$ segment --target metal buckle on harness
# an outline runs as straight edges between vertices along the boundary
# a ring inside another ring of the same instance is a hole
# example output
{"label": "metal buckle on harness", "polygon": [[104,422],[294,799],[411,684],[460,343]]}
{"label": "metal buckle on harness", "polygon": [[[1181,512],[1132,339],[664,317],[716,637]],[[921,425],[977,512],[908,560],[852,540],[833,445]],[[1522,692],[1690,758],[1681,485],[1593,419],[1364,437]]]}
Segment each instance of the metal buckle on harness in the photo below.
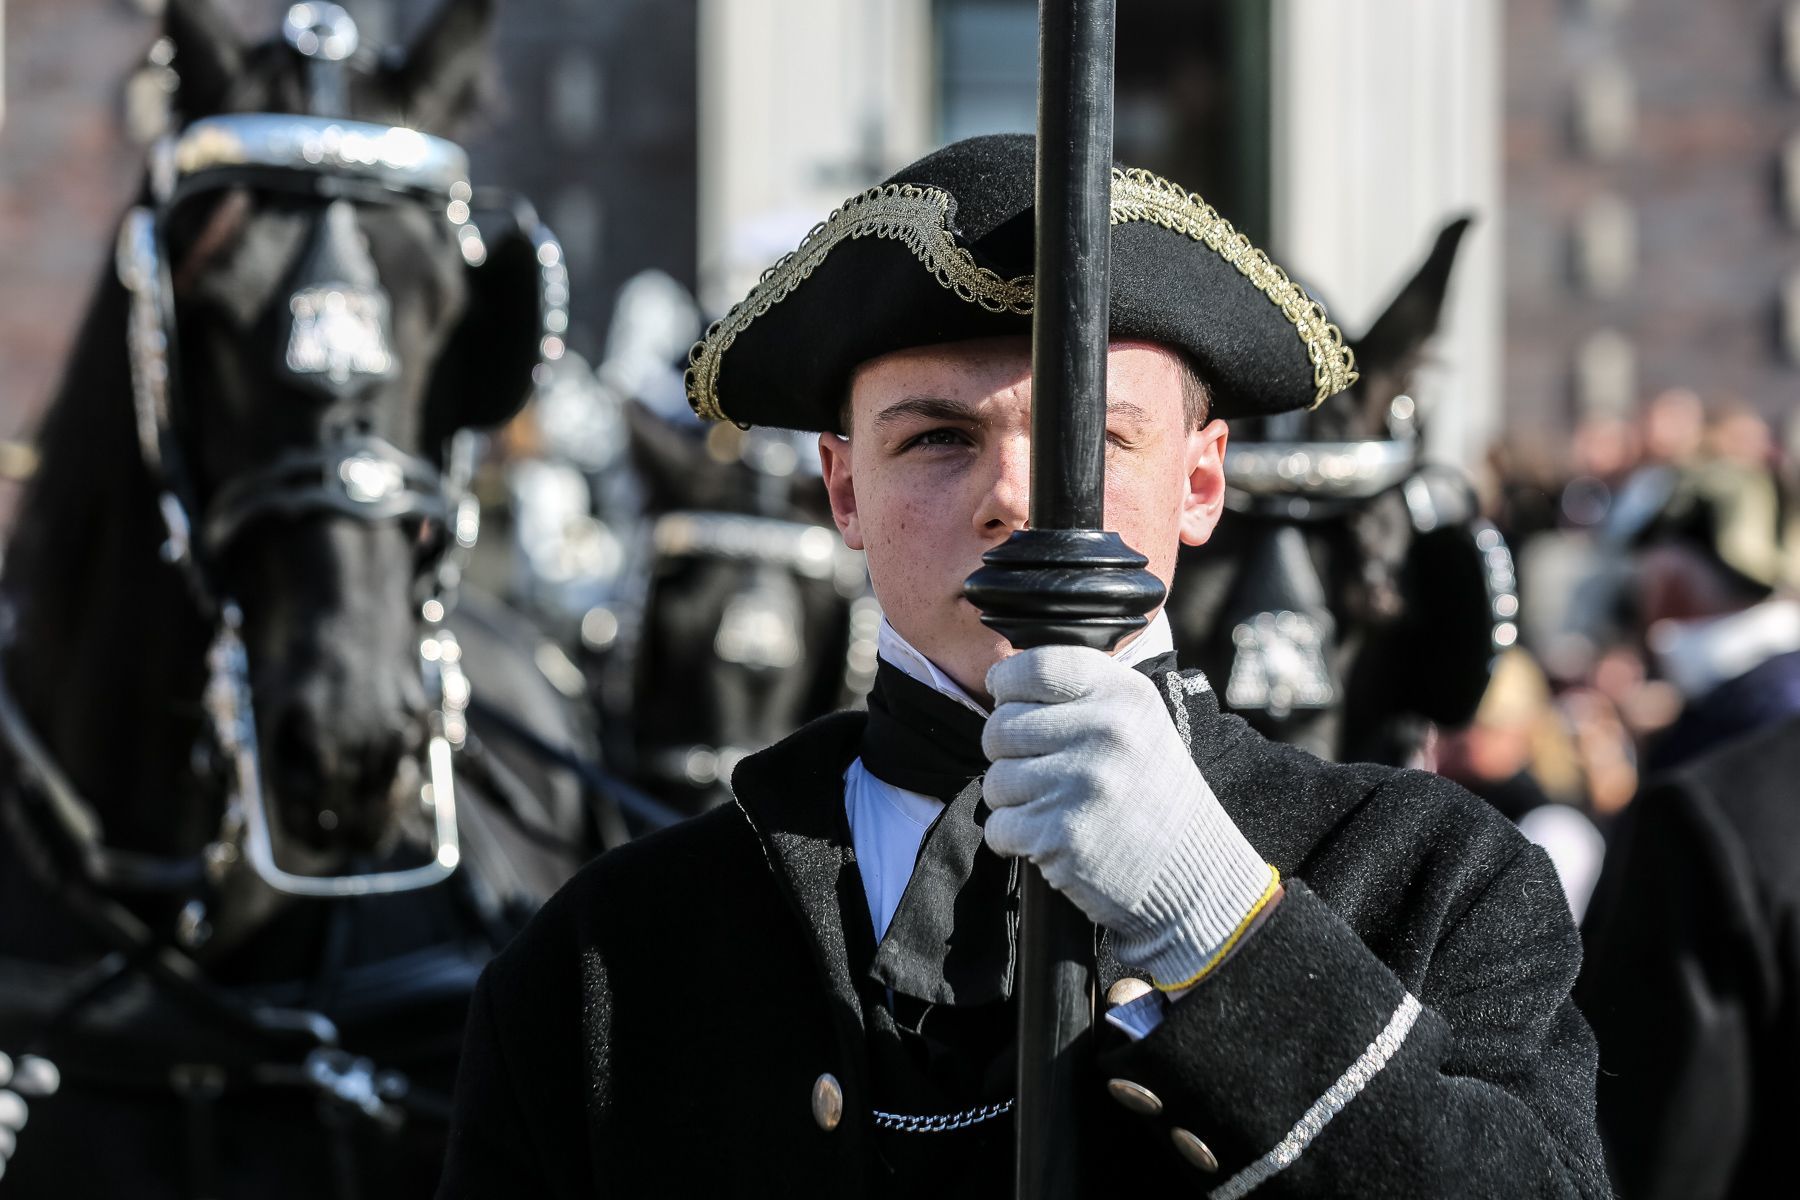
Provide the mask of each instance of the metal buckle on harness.
{"label": "metal buckle on harness", "polygon": [[439,883],[453,874],[462,859],[457,825],[453,750],[466,738],[466,709],[470,694],[455,640],[448,630],[434,629],[421,643],[421,660],[428,676],[435,674],[441,699],[426,753],[428,780],[421,789],[420,805],[432,818],[431,861],[420,866],[391,871],[316,877],[287,871],[276,860],[268,798],[263,787],[245,649],[237,631],[242,615],[229,604],[208,657],[210,675],[204,702],[221,748],[233,765],[234,787],[228,806],[222,844],[241,834],[243,856],[259,878],[271,888],[290,895],[333,898],[412,891]]}
{"label": "metal buckle on harness", "polygon": [[408,1090],[407,1078],[394,1070],[378,1070],[371,1059],[353,1055],[341,1049],[321,1048],[308,1053],[302,1069],[306,1081],[316,1088],[325,1101],[369,1119],[390,1132],[404,1125],[406,1113],[397,1103],[404,1098]]}

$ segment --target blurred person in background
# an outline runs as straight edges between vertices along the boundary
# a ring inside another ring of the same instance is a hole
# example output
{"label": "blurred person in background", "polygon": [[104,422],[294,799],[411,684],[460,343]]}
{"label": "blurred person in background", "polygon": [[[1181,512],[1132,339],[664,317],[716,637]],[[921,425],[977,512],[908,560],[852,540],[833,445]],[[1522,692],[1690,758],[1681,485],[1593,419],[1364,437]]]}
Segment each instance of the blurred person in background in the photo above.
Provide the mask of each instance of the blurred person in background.
{"label": "blurred person in background", "polygon": [[1642,451],[1640,429],[1635,421],[1611,413],[1585,416],[1576,426],[1571,441],[1573,475],[1563,487],[1560,499],[1560,514],[1565,524],[1581,528],[1597,527],[1607,520],[1620,489],[1639,464]]}
{"label": "blurred person in background", "polygon": [[1624,816],[1584,926],[1586,960],[1575,994],[1600,1043],[1599,1118],[1615,1182],[1629,1200],[1698,1200],[1769,1195],[1768,1182],[1789,1174],[1788,1141],[1800,1115],[1791,1069],[1800,1041],[1800,794],[1800,718],[1790,717],[1653,780]]}
{"label": "blurred person in background", "polygon": [[1558,498],[1562,485],[1561,474],[1549,453],[1516,437],[1493,443],[1485,460],[1482,489],[1485,510],[1511,546],[1518,548],[1537,535],[1558,526]]}
{"label": "blurred person in background", "polygon": [[1730,400],[1723,404],[1705,430],[1703,444],[1708,458],[1716,462],[1737,464],[1753,470],[1767,470],[1773,466],[1777,458],[1777,450],[1773,431],[1758,411],[1738,400]]}
{"label": "blurred person in background", "polygon": [[1438,771],[1489,802],[1551,856],[1576,921],[1581,919],[1601,868],[1605,840],[1583,809],[1582,772],[1577,750],[1554,705],[1550,687],[1541,669],[1526,651],[1516,647],[1501,654],[1473,722],[1465,729],[1442,733],[1437,744]]}
{"label": "blurred person in background", "polygon": [[1772,442],[1759,418],[1731,410],[1709,430],[1706,462],[1642,475],[1622,497],[1615,528],[1635,547],[1639,613],[1652,659],[1685,700],[1679,717],[1651,746],[1650,761],[1660,768],[1625,814],[1615,833],[1584,929],[1588,957],[1576,994],[1601,1043],[1600,1119],[1616,1181],[1627,1197],[1710,1198],[1760,1194],[1786,1163],[1786,1142],[1800,1109],[1787,1071],[1800,1044],[1800,869],[1800,604],[1794,597],[1792,523],[1771,470]]}
{"label": "blurred person in background", "polygon": [[1630,724],[1615,701],[1599,687],[1581,686],[1562,691],[1555,700],[1557,709],[1572,740],[1583,783],[1586,812],[1603,831],[1626,809],[1637,789],[1639,781],[1637,751]]}
{"label": "blurred person in background", "polygon": [[1650,770],[1675,766],[1734,737],[1800,713],[1800,599],[1796,599],[1793,522],[1767,458],[1753,465],[1742,457],[1765,455],[1771,443],[1761,422],[1762,440],[1745,428],[1747,414],[1738,411],[1716,425],[1711,441],[1717,457],[1690,467],[1651,466],[1638,473],[1622,493],[1610,525],[1616,542],[1633,548],[1635,615],[1653,666],[1682,696],[1680,716],[1650,744],[1645,765]]}
{"label": "blurred person in background", "polygon": [[1661,463],[1679,466],[1692,463],[1699,455],[1705,439],[1706,423],[1704,406],[1699,394],[1688,388],[1671,388],[1657,394],[1647,405],[1641,421],[1643,457],[1647,463]]}

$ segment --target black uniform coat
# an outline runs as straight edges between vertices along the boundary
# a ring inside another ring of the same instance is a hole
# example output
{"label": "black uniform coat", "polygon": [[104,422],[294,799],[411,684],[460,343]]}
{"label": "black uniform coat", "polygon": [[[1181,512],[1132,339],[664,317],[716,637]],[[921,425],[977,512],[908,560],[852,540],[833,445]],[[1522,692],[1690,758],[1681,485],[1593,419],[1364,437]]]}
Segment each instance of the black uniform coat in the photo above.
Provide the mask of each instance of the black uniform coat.
{"label": "black uniform coat", "polygon": [[[1568,995],[1579,965],[1579,943],[1550,861],[1486,805],[1437,777],[1373,766],[1335,766],[1263,739],[1201,692],[1183,714],[1197,762],[1237,825],[1287,881],[1286,897],[1242,946],[1137,1042],[1100,1023],[1098,1072],[1088,1087],[1087,1194],[1442,1197],[1607,1196],[1594,1121],[1594,1042]],[[896,1184],[953,1134],[897,1134],[877,1128],[871,1050],[870,923],[844,816],[842,775],[857,753],[866,715],[848,712],[823,719],[741,764],[733,779],[738,802],[609,853],[585,869],[488,969],[473,1003],[442,1197],[1005,1196],[1011,1119],[983,1124],[971,1159],[929,1188]],[[825,1072],[842,1082],[844,1118],[829,1132],[815,1122],[809,1094]],[[1106,1079],[1133,1080],[1162,1100],[1158,1114],[1138,1116],[1110,1100]],[[1204,1173],[1173,1148],[1178,1128],[1201,1138],[1219,1165]]]}
{"label": "black uniform coat", "polygon": [[1590,956],[1576,995],[1598,1034],[1601,1053],[1600,1118],[1620,1189],[1631,1200],[1664,1197],[1697,1200],[1770,1194],[1768,1180],[1792,1179],[1792,1145],[1800,1114],[1794,1078],[1800,1059],[1800,719],[1789,719],[1654,780],[1628,810],[1609,855],[1586,925]]}

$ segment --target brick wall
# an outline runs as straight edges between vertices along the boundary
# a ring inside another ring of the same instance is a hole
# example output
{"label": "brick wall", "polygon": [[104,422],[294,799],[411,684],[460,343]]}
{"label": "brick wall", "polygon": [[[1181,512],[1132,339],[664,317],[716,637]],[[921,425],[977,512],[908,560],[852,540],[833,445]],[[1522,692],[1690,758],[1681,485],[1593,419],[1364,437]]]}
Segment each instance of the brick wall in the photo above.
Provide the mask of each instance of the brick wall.
{"label": "brick wall", "polygon": [[[1712,402],[1745,400],[1780,422],[1794,409],[1800,375],[1779,335],[1783,282],[1800,267],[1800,241],[1784,209],[1779,180],[1783,146],[1800,128],[1800,95],[1786,77],[1782,59],[1784,0],[1507,0],[1505,149],[1508,427],[1513,433],[1544,444],[1568,429],[1585,405],[1608,406],[1607,387],[1583,388],[1576,365],[1589,338],[1615,331],[1632,350],[1617,381],[1631,406],[1667,387],[1692,387]],[[1581,269],[1583,250],[1611,260],[1597,280]]]}
{"label": "brick wall", "polygon": [[[1779,160],[1788,137],[1800,131],[1800,95],[1785,77],[1780,46],[1786,0],[1507,0],[1505,167],[1506,172],[1507,426],[1553,447],[1584,401],[1575,368],[1587,338],[1616,330],[1632,349],[1626,386],[1634,402],[1667,386],[1692,386],[1714,401],[1744,398],[1779,420],[1793,408],[1800,374],[1781,344],[1779,307],[1783,284],[1800,266],[1800,240],[1782,206]],[[133,0],[6,0],[6,115],[0,142],[0,438],[28,432],[53,386],[92,282],[108,257],[113,228],[137,178],[139,155],[120,130],[120,82],[155,34],[155,22]],[[617,279],[629,265],[618,248],[636,245],[628,202],[647,174],[612,158],[608,139],[632,111],[631,88],[607,86],[611,120],[592,149],[560,146],[523,154],[534,134],[512,127],[513,144],[474,147],[478,159],[517,170],[552,209],[566,190],[547,187],[558,170],[597,182],[606,208],[591,297],[578,296],[592,337]],[[1583,94],[1608,72],[1632,93],[1621,144],[1596,146],[1582,131]],[[1619,213],[1630,227],[1626,278],[1609,295],[1579,270],[1584,220],[1617,239]],[[514,6],[507,58],[540,56],[549,25],[571,19],[580,5]],[[225,0],[247,30],[273,29],[276,0]],[[666,183],[678,185],[692,153],[677,136]],[[659,252],[692,270],[687,229]],[[529,82],[509,116],[538,117],[540,103]],[[663,52],[688,35],[679,21],[659,39]],[[401,26],[416,20],[419,3],[397,4]],[[602,63],[604,80],[623,84],[622,73]],[[1612,218],[1593,220],[1611,197]]]}
{"label": "brick wall", "polygon": [[[613,0],[602,9],[572,0],[511,0],[500,5],[496,104],[468,141],[477,181],[516,188],[535,200],[548,221],[567,225],[574,298],[571,343],[592,357],[604,337],[613,294],[629,274],[658,265],[693,287],[695,221],[694,0]],[[0,0],[6,10],[6,116],[0,132],[0,439],[28,436],[53,389],[93,283],[109,261],[113,231],[141,173],[142,152],[123,131],[122,83],[160,31],[160,21],[144,12],[149,0]],[[372,36],[407,37],[442,0],[343,0]],[[595,113],[575,130],[554,118],[549,92],[570,71],[587,76]],[[275,35],[284,0],[212,0],[232,16],[248,40]]]}
{"label": "brick wall", "polygon": [[155,36],[156,23],[135,6],[116,0],[6,0],[5,124],[0,129],[0,349],[0,438],[28,434],[54,386],[94,281],[110,256],[113,232],[139,176],[139,152],[126,141],[121,126],[120,84]]}

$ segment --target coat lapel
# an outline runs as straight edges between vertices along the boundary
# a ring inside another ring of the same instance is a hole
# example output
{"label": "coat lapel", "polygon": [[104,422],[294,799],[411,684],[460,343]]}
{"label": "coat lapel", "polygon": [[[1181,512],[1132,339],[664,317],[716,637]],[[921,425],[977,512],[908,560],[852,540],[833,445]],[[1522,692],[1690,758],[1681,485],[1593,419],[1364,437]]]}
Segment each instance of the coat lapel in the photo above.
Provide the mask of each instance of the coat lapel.
{"label": "coat lapel", "polygon": [[[868,1113],[869,1077],[863,1013],[855,981],[864,977],[874,954],[872,922],[851,846],[843,803],[843,773],[855,756],[866,718],[861,712],[845,712],[818,719],[781,742],[742,761],[731,779],[737,804],[759,838],[776,884],[795,914],[812,949],[819,977],[827,992],[840,1054],[838,1075],[846,1098],[846,1117]],[[863,1120],[846,1120],[859,1138],[865,1135]]]}

